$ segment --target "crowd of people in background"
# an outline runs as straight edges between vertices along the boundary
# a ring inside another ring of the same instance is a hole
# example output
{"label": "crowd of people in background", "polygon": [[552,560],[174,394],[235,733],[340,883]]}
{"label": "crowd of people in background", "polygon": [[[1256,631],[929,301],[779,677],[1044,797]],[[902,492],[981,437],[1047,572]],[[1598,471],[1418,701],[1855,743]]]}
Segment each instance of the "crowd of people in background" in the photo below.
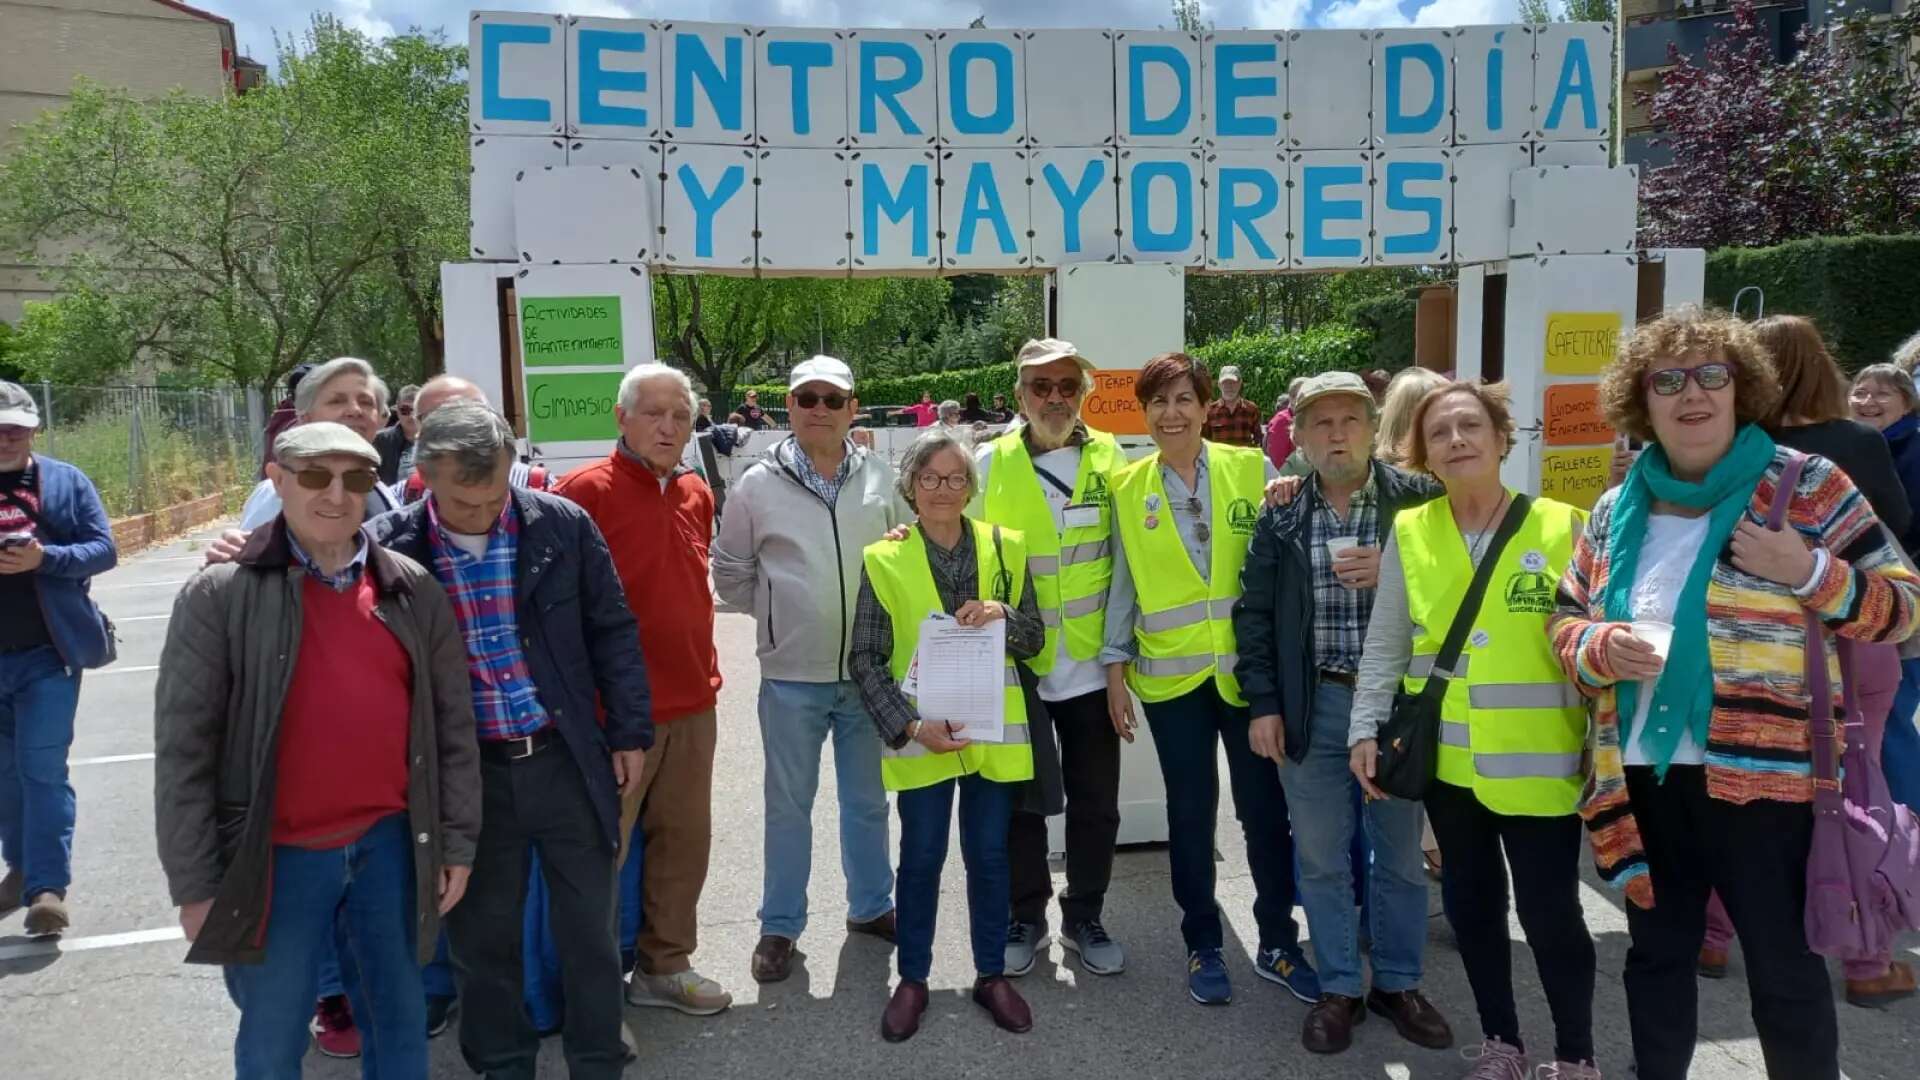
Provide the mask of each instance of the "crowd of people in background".
{"label": "crowd of people in background", "polygon": [[[220,965],[239,1016],[237,1075],[297,1076],[310,1039],[375,1075],[425,1076],[428,1038],[454,1025],[466,1065],[490,1077],[532,1076],[541,1033],[524,1003],[528,897],[537,889],[560,972],[559,1030],[571,1076],[619,1076],[634,1056],[620,1003],[713,1016],[734,996],[695,966],[714,820],[718,600],[753,617],[764,802],[755,981],[789,979],[809,925],[813,805],[831,741],[848,934],[895,952],[898,978],[878,1022],[884,1041],[910,1040],[927,1019],[940,883],[957,819],[977,1004],[1009,1034],[1037,1026],[1018,981],[1055,940],[1088,975],[1116,977],[1135,959],[1103,924],[1119,823],[1120,759],[1144,715],[1166,791],[1167,855],[1192,1003],[1234,1000],[1214,856],[1221,755],[1253,885],[1251,973],[1305,1003],[1299,1040],[1313,1054],[1345,1052],[1370,1013],[1417,1047],[1450,1048],[1471,1014],[1470,1079],[1598,1078],[1594,999],[1598,960],[1579,900],[1582,847],[1624,902],[1631,941],[1623,970],[1634,1070],[1644,1080],[1682,1080],[1697,1044],[1697,978],[1723,978],[1737,937],[1768,1077],[1838,1078],[1839,1033],[1826,959],[1844,959],[1844,999],[1872,1007],[1915,995],[1915,972],[1883,936],[1844,946],[1808,868],[1832,860],[1813,808],[1840,787],[1830,742],[1907,807],[1920,800],[1920,663],[1907,644],[1919,629],[1920,337],[1847,379],[1810,321],[1786,315],[1752,323],[1688,308],[1635,328],[1598,386],[1603,413],[1620,435],[1614,483],[1590,511],[1515,491],[1501,477],[1518,437],[1506,389],[1422,369],[1295,378],[1264,421],[1238,370],[1170,352],[1144,362],[1133,387],[1152,447],[1136,461],[1081,416],[1097,365],[1067,341],[1030,340],[1014,358],[1014,392],[907,406],[921,433],[897,467],[859,436],[855,372],[827,355],[794,366],[784,404],[789,428],[732,483],[723,508],[685,450],[699,432],[725,454],[771,422],[753,390],[723,422],[679,370],[644,363],[621,381],[608,455],[557,478],[522,458],[513,427],[474,383],[446,375],[392,394],[369,363],[348,356],[296,370],[271,420],[262,480],[175,602],[155,690],[157,848],[193,961]],[[67,930],[75,797],[66,775],[81,673],[113,661],[114,631],[87,588],[117,557],[99,494],[74,467],[31,451],[40,411],[25,389],[0,386],[0,914],[24,907],[30,935]],[[1004,624],[1002,735],[986,742],[923,714],[910,682],[922,626],[936,612],[967,628]],[[1427,875],[1436,872],[1473,1001],[1435,1003],[1427,991]],[[1551,1038],[1528,1039],[1518,1018],[1508,906],[1516,910],[1552,1018]],[[1045,821],[1065,817],[1065,888],[1055,895]],[[1417,702],[1431,715],[1431,761],[1406,763]],[[1853,921],[1912,930],[1898,904]],[[620,918],[623,877],[639,912]]]}

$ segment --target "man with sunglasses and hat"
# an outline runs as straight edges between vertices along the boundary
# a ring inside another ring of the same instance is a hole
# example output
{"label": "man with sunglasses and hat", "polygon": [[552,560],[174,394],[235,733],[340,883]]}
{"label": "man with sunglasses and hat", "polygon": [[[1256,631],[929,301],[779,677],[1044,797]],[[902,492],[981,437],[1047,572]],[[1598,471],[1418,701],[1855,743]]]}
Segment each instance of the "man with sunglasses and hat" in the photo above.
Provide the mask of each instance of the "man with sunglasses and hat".
{"label": "man with sunglasses and hat", "polygon": [[355,962],[345,985],[367,1037],[365,1075],[425,1076],[428,1068],[420,965],[430,956],[440,921],[464,896],[481,828],[482,805],[465,646],[446,594],[421,564],[378,545],[362,529],[366,498],[376,487],[379,455],[364,438],[340,424],[316,421],[292,428],[278,438],[268,473],[282,509],[232,561],[200,570],[175,599],[155,692],[155,803],[159,856],[190,947],[187,961],[224,965],[228,993],[242,1012],[234,1049],[237,1076],[298,1076],[323,952],[339,925]]}
{"label": "man with sunglasses and hat", "polygon": [[798,938],[806,926],[812,846],[811,820],[824,742],[833,739],[843,865],[847,880],[847,930],[894,941],[895,932],[887,802],[880,773],[881,743],[849,671],[848,657],[865,547],[913,517],[896,492],[894,471],[884,457],[854,443],[847,435],[858,407],[852,371],[840,359],[816,355],[792,369],[787,402],[793,435],[771,447],[730,491],[712,552],[713,581],[722,601],[755,614],[760,671],[759,716],[764,751],[765,839],[760,938],[751,961],[751,975],[763,984],[788,978]]}

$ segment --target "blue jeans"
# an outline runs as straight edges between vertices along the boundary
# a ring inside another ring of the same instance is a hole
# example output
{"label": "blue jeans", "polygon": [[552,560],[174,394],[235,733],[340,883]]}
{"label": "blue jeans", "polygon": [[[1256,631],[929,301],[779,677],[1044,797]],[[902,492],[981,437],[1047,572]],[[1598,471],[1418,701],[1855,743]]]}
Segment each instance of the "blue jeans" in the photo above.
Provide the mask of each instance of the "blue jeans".
{"label": "blue jeans", "polygon": [[1017,786],[970,774],[926,787],[898,792],[897,799],[901,826],[900,859],[895,901],[899,974],[903,980],[926,982],[930,973],[942,868],[947,857],[955,790],[959,789],[959,826],[967,890],[972,949],[976,971],[980,977],[1003,974],[1011,885],[1007,840]]}
{"label": "blue jeans", "polygon": [[344,982],[362,1037],[361,1073],[365,1078],[426,1076],[425,1010],[416,947],[415,884],[411,839],[405,814],[393,814],[379,821],[354,843],[327,851],[275,846],[265,956],[260,964],[226,966],[224,972],[229,994],[242,1013],[235,1045],[236,1075],[250,1079],[300,1077],[322,951],[334,935],[336,923],[344,927]]}
{"label": "blue jeans", "polygon": [[758,706],[763,743],[765,816],[763,897],[759,913],[762,934],[797,940],[807,924],[812,844],[812,810],[819,783],[822,745],[832,737],[839,804],[841,855],[850,919],[869,921],[892,908],[893,875],[889,860],[888,809],[880,775],[881,742],[852,681],[825,684],[763,679]]}
{"label": "blue jeans", "polygon": [[1299,931],[1294,921],[1293,843],[1289,827],[1287,800],[1273,763],[1252,753],[1248,739],[1250,717],[1247,707],[1226,704],[1211,681],[1169,701],[1143,704],[1164,780],[1169,831],[1169,860],[1174,898],[1182,910],[1182,936],[1189,951],[1223,947],[1223,924],[1215,896],[1214,845],[1219,794],[1218,753],[1224,745],[1235,814],[1244,834],[1249,868],[1255,887],[1254,913],[1261,949],[1296,945]]}
{"label": "blue jeans", "polygon": [[1352,690],[1323,681],[1315,693],[1305,760],[1280,767],[1280,779],[1287,793],[1295,848],[1301,869],[1300,899],[1306,914],[1316,964],[1324,992],[1361,997],[1362,977],[1355,909],[1353,842],[1356,832],[1364,831],[1373,853],[1366,895],[1374,988],[1393,993],[1415,988],[1421,983],[1424,944],[1427,936],[1428,892],[1421,850],[1421,804],[1398,799],[1372,801],[1356,813],[1354,801],[1358,786],[1349,769],[1347,738]]}
{"label": "blue jeans", "polygon": [[23,876],[23,899],[28,901],[41,892],[51,891],[64,896],[71,881],[71,849],[76,816],[75,792],[69,781],[68,754],[73,738],[81,674],[67,670],[52,645],[0,654],[0,853],[9,869],[19,869]]}

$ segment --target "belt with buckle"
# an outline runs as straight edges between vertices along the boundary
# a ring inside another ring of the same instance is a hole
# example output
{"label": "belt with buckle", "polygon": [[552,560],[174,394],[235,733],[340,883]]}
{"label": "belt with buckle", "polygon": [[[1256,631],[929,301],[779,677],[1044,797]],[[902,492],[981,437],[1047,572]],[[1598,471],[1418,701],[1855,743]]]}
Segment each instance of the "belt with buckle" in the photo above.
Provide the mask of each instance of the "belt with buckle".
{"label": "belt with buckle", "polygon": [[1320,681],[1334,683],[1350,689],[1356,688],[1356,677],[1354,673],[1323,669],[1319,669],[1318,674]]}
{"label": "belt with buckle", "polygon": [[532,757],[546,748],[555,741],[556,735],[551,725],[524,737],[500,740],[483,740],[478,744],[482,760],[499,763],[508,763]]}

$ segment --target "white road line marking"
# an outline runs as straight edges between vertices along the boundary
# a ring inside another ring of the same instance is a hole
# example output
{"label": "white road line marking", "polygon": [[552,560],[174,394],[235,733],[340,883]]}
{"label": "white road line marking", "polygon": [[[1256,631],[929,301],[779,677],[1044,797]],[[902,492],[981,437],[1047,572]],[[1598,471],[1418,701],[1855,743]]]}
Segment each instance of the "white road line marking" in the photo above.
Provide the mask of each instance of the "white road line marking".
{"label": "white road line marking", "polygon": [[88,765],[96,765],[151,760],[156,756],[154,752],[102,756],[89,758],[72,759],[68,764],[74,767]]}
{"label": "white road line marking", "polygon": [[54,938],[0,946],[0,962],[52,954],[86,951],[184,939],[183,931],[178,926],[70,939]]}
{"label": "white road line marking", "polygon": [[139,673],[157,670],[159,665],[148,665],[146,666],[122,667],[110,667],[91,673],[96,677],[119,674]]}

